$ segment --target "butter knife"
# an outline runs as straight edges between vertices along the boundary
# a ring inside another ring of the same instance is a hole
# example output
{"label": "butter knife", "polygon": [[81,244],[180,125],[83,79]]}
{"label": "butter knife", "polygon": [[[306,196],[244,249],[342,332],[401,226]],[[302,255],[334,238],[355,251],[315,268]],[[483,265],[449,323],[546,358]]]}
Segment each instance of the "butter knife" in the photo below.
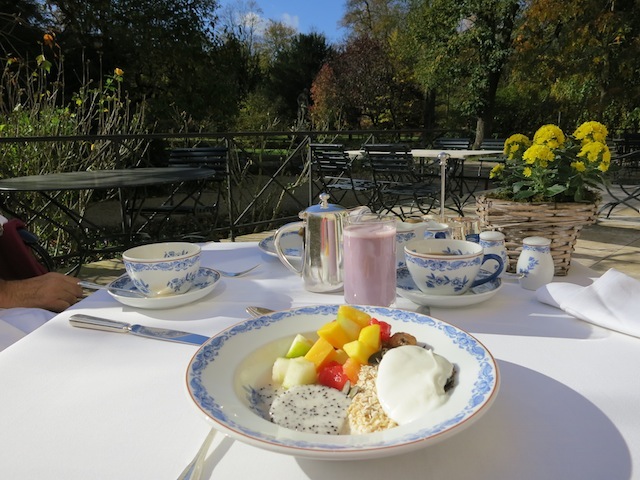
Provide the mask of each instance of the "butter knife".
{"label": "butter knife", "polygon": [[138,336],[160,340],[182,343],[197,345],[201,345],[210,338],[209,337],[197,334],[175,330],[149,327],[112,320],[81,314],[74,314],[68,319],[71,325],[77,327],[99,330],[118,333],[129,333]]}

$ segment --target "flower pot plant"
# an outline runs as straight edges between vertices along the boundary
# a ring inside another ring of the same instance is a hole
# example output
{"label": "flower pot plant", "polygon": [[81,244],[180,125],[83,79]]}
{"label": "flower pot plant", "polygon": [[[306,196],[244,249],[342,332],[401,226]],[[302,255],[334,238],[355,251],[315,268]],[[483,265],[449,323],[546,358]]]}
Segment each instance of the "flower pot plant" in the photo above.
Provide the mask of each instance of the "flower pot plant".
{"label": "flower pot plant", "polygon": [[608,180],[607,175],[610,166],[611,154],[606,142],[607,128],[599,122],[589,121],[579,126],[572,135],[568,136],[556,125],[544,125],[537,130],[532,140],[521,134],[514,134],[506,140],[504,150],[506,160],[492,169],[490,178],[498,180],[500,187],[477,198],[476,209],[484,229],[500,230],[505,234],[507,250],[510,260],[510,272],[514,267],[524,238],[528,236],[544,236],[552,240],[551,246],[556,275],[566,275],[577,238],[583,226],[595,222],[601,189]]}

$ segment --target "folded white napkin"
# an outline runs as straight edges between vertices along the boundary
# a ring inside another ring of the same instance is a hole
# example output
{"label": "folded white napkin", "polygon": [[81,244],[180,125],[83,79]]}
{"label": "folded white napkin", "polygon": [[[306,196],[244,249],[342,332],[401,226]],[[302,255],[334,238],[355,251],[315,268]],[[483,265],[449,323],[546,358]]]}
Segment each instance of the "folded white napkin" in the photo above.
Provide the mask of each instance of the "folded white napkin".
{"label": "folded white napkin", "polygon": [[640,337],[640,281],[633,278],[614,269],[610,269],[590,285],[585,287],[568,283],[551,283],[539,288],[536,292],[536,296],[539,301],[561,309],[577,318],[602,327],[630,335]]}

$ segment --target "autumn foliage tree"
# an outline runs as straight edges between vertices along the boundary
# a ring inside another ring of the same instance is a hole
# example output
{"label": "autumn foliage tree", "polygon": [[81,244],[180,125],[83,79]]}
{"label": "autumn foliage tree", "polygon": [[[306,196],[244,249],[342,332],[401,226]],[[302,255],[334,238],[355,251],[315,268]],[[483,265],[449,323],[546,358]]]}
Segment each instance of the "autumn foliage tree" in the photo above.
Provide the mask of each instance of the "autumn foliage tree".
{"label": "autumn foliage tree", "polygon": [[[550,96],[560,104],[567,123],[572,125],[590,119],[596,119],[612,125],[637,129],[640,124],[640,83],[637,78],[640,67],[640,3],[632,0],[577,0],[570,2],[559,0],[531,0],[517,38],[518,62],[513,64],[514,79],[521,83],[534,83],[541,89],[547,89]],[[531,65],[535,65],[535,75],[530,75]]]}

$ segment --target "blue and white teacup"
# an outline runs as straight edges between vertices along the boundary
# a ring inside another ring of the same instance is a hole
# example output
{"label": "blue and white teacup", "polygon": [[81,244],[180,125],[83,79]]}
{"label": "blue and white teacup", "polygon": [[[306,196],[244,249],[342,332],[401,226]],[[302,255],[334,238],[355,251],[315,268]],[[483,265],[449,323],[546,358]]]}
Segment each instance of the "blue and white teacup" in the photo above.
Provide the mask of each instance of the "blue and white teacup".
{"label": "blue and white teacup", "polygon": [[129,249],[123,253],[123,262],[128,275],[136,288],[147,297],[153,297],[185,294],[193,285],[200,268],[201,249],[198,245],[186,242],[166,242],[139,246]]}
{"label": "blue and white teacup", "polygon": [[426,228],[428,223],[421,219],[407,219],[407,220],[396,222],[396,246],[397,268],[406,266],[404,247],[411,240],[424,238]]}
{"label": "blue and white teacup", "polygon": [[[497,254],[484,254],[483,249],[478,243],[470,242],[465,240],[443,239],[423,239],[408,242],[405,246],[405,256],[408,270],[416,285],[423,292],[430,295],[460,295],[466,293],[469,289],[494,280],[499,276],[504,267],[503,261]],[[482,265],[489,261],[498,263],[498,268],[489,275],[479,275]]]}
{"label": "blue and white teacup", "polygon": [[424,236],[425,239],[433,238],[442,239],[451,239],[451,230],[448,224],[429,221],[426,225]]}

